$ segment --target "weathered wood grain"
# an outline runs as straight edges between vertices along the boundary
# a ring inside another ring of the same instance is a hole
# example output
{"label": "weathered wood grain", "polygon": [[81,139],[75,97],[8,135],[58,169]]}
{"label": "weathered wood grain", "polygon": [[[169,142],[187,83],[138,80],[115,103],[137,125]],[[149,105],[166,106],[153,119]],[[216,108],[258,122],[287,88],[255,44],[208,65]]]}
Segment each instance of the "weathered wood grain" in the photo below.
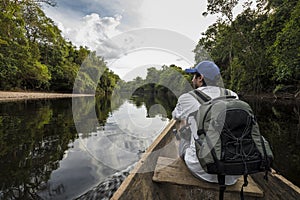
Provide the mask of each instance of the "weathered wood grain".
{"label": "weathered wood grain", "polygon": [[[192,186],[196,186],[202,189],[206,189],[210,190],[219,191],[219,185],[200,180],[193,176],[190,172],[181,158],[175,159],[167,158],[163,157],[159,157],[157,163],[156,168],[154,172],[153,181],[174,184]],[[248,179],[248,186],[244,188],[244,195],[246,196],[259,197],[263,197],[263,192],[256,184],[250,176]],[[233,192],[239,194],[243,184],[243,177],[241,177],[236,184],[226,187],[226,192]]]}

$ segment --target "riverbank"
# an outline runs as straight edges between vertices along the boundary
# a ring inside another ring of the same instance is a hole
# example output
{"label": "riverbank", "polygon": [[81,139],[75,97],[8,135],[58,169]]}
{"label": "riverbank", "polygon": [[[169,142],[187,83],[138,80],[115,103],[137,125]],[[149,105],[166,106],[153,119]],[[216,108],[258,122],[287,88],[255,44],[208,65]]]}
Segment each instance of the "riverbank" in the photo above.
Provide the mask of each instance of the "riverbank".
{"label": "riverbank", "polygon": [[[0,91],[0,102],[7,101],[27,100],[28,99],[40,99],[61,98],[69,98],[76,97],[91,96],[95,96],[92,94],[82,94],[62,93],[57,93],[37,92],[28,92],[24,91],[20,92],[8,91]],[[239,95],[242,99],[243,97],[252,99],[253,98],[257,99],[272,100],[276,100],[280,101],[285,100],[300,101],[300,95],[299,93],[295,95],[296,94],[285,93],[277,94],[275,95],[271,93],[255,94],[248,93],[250,94],[248,94],[244,93]]]}
{"label": "riverbank", "polygon": [[54,93],[36,92],[18,92],[4,91],[0,91],[0,102],[5,101],[14,101],[32,99],[40,99],[59,98],[65,98],[78,97],[89,96],[93,96],[93,94],[81,94],[63,93]]}

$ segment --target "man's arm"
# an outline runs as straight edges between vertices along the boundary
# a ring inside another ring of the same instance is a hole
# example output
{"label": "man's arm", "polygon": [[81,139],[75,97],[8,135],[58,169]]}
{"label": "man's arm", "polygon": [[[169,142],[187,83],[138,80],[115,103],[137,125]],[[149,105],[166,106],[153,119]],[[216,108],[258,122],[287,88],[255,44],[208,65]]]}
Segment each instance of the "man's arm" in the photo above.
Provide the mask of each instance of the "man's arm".
{"label": "man's arm", "polygon": [[199,108],[199,104],[195,98],[190,95],[191,94],[185,93],[178,98],[178,101],[175,108],[172,113],[172,117],[177,121],[176,125],[176,129],[178,130],[184,126],[186,125],[186,120],[189,114],[195,111]]}

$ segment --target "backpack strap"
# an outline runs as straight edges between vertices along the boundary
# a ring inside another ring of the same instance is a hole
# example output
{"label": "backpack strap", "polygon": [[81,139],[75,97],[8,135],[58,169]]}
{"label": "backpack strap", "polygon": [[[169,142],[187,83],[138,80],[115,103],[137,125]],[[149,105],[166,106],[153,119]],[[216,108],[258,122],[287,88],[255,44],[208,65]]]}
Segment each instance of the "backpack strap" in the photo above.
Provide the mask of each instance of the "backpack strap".
{"label": "backpack strap", "polygon": [[219,200],[223,200],[224,198],[224,193],[226,189],[225,180],[225,175],[222,175],[218,174],[217,177],[218,177],[219,189]]}
{"label": "backpack strap", "polygon": [[224,96],[230,96],[231,94],[231,92],[227,89],[220,87],[219,86],[220,91],[220,95],[221,97]]}
{"label": "backpack strap", "polygon": [[[211,100],[212,100],[212,98],[200,90],[196,89],[193,90],[188,93],[190,94],[201,104],[202,104]],[[236,98],[236,96],[232,96],[230,91],[227,89],[219,87],[220,91],[220,96],[214,99],[232,98]]]}
{"label": "backpack strap", "polygon": [[[219,200],[223,200],[224,198],[224,193],[226,189],[225,180],[225,175],[218,174],[217,177],[218,177],[219,189]],[[244,177],[244,182],[241,189],[240,194],[240,199],[243,200],[244,200],[244,197],[243,188],[247,186],[248,185],[248,181],[247,179],[248,175],[246,174],[242,177]]]}
{"label": "backpack strap", "polygon": [[201,104],[202,104],[211,100],[211,99],[208,95],[201,91],[197,89],[193,90],[188,93],[190,94]]}
{"label": "backpack strap", "polygon": [[247,186],[248,184],[248,180],[247,179],[248,175],[246,174],[244,174],[244,182],[241,189],[240,194],[240,199],[243,200],[244,200],[244,197],[243,188]]}
{"label": "backpack strap", "polygon": [[265,164],[264,162],[265,173],[264,178],[267,182],[268,180],[268,170],[270,170],[270,161],[269,161],[266,149],[266,146],[265,145],[263,136],[260,137],[263,150],[264,154]]}
{"label": "backpack strap", "polygon": [[[193,90],[188,93],[193,96],[201,105],[212,100],[213,99],[206,94],[200,90],[196,89]],[[211,107],[207,107],[209,108],[204,112],[206,114],[200,116],[198,111],[194,113],[196,114],[195,117],[198,127],[197,135],[198,133],[198,135],[205,134],[205,133],[202,127],[203,127],[203,119],[205,119],[207,114]]]}

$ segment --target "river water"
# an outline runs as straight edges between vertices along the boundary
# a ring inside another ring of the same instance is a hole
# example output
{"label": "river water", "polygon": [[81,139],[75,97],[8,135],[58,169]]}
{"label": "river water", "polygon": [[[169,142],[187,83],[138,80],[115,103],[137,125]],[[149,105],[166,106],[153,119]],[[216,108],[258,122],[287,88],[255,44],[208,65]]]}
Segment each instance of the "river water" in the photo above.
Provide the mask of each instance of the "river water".
{"label": "river water", "polygon": [[[140,157],[140,156],[153,141],[170,120],[172,110],[176,103],[176,99],[172,99],[161,97],[124,99],[116,102],[107,97],[97,98],[90,97],[71,99],[41,100],[32,100],[13,102],[0,102],[0,199],[73,199],[81,195],[119,171],[130,168]],[[300,103],[292,101],[276,102],[248,99],[257,117],[262,134],[268,139],[272,146],[275,157],[273,168],[282,174],[295,184],[300,186],[300,181],[297,176],[300,172]]]}

